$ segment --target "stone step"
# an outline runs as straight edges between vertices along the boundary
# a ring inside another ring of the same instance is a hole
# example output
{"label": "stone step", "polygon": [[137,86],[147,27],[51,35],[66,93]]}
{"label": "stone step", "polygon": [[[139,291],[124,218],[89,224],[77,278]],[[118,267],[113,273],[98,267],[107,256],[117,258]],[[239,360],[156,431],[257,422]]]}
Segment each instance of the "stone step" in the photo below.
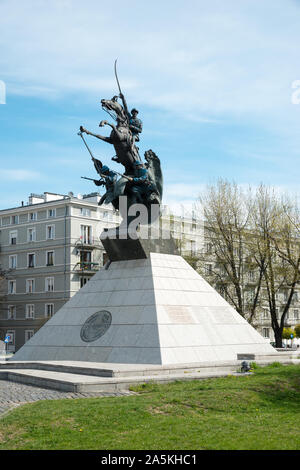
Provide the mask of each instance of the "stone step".
{"label": "stone step", "polygon": [[[110,372],[112,376],[96,374],[103,373],[103,368],[97,368],[97,364],[89,363],[85,364],[67,363],[46,363],[42,362],[34,363],[0,363],[0,379],[62,391],[81,392],[114,392],[120,390],[128,390],[130,385],[148,382],[165,383],[177,380],[189,380],[210,378],[231,375],[242,375],[238,372],[242,361],[231,361],[233,362],[204,363],[186,367],[147,365],[114,364],[104,365],[104,373]],[[300,359],[290,359],[286,357],[276,357],[277,361],[286,364],[300,364]],[[259,365],[265,365],[275,362],[274,356],[254,361]],[[93,373],[88,374],[89,370]],[[75,373],[79,371],[84,373]]]}
{"label": "stone step", "polygon": [[197,373],[152,375],[143,376],[119,377],[104,377],[86,376],[56,372],[27,369],[13,369],[11,370],[0,370],[0,379],[25,384],[62,391],[81,392],[115,392],[119,390],[128,390],[131,385],[148,382],[163,383],[179,380],[192,380],[219,377],[235,374],[237,371],[232,372],[221,370],[213,372],[201,371]]}
{"label": "stone step", "polygon": [[29,369],[49,371],[71,374],[99,377],[123,377],[157,375],[167,375],[175,373],[179,374],[192,373],[198,373],[200,369],[209,372],[215,372],[216,370],[227,371],[232,371],[239,367],[241,361],[225,361],[201,363],[192,364],[170,365],[124,364],[111,364],[84,362],[61,361],[57,362],[53,361],[50,362],[44,361],[35,362],[25,361],[23,362],[4,362],[0,363],[0,370],[11,370],[20,369],[25,370]]}

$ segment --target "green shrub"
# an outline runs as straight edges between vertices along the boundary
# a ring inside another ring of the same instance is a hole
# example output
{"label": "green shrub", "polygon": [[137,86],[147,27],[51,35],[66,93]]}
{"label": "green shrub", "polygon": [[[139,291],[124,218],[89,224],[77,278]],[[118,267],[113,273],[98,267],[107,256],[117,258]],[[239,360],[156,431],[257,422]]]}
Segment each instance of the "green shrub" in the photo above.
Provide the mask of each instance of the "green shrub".
{"label": "green shrub", "polygon": [[287,327],[289,328],[283,328],[282,338],[285,339],[291,339],[291,334],[295,337],[296,335],[295,331],[291,328]]}
{"label": "green shrub", "polygon": [[300,324],[298,324],[294,327],[295,335],[298,339],[299,337],[300,339]]}

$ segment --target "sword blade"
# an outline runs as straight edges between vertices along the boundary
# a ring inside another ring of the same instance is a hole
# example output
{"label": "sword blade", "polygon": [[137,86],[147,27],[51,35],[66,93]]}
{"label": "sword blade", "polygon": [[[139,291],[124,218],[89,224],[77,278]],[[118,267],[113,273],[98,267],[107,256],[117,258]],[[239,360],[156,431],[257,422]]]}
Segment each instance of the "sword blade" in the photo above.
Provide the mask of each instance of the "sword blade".
{"label": "sword blade", "polygon": [[115,75],[118,87],[120,93],[122,93],[120,85],[118,78],[117,71],[117,58],[115,61],[114,67]]}

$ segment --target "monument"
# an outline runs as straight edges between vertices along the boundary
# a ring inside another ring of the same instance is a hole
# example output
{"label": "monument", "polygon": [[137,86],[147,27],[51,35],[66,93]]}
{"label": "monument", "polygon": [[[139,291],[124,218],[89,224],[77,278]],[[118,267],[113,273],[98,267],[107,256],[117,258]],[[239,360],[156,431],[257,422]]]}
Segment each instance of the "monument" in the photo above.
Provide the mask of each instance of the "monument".
{"label": "monument", "polygon": [[[116,125],[102,119],[100,126],[111,126],[110,136],[95,134],[81,126],[79,134],[91,155],[96,170],[101,178],[93,180],[97,186],[105,186],[106,191],[98,204],[111,204],[122,214],[123,222],[115,229],[105,230],[100,236],[109,258],[109,262],[55,314],[14,356],[13,361],[81,361],[111,364],[150,364],[169,365],[237,360],[238,354],[274,354],[274,350],[256,330],[241,316],[178,254],[174,240],[158,228],[159,211],[163,190],[163,178],[160,160],[151,149],[144,153],[145,162],[141,159],[139,147],[135,144],[141,141],[142,123],[135,108],[129,111],[116,74],[120,94],[109,100],[101,99],[101,106],[115,119]],[[113,170],[94,157],[83,134],[95,137],[114,146],[117,155],[111,160],[124,167],[124,173]]]}

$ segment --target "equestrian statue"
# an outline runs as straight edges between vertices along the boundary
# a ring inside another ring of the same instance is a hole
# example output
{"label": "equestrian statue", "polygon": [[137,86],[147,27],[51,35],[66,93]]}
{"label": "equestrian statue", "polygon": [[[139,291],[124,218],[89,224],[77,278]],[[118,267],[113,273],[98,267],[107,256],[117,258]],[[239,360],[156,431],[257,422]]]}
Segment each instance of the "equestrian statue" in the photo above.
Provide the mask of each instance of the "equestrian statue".
{"label": "equestrian statue", "polygon": [[[97,180],[93,180],[97,186],[105,186],[106,192],[99,201],[99,205],[111,203],[116,210],[119,210],[119,196],[127,196],[127,211],[134,204],[144,204],[150,212],[152,204],[161,205],[163,186],[163,178],[161,168],[160,161],[156,154],[150,149],[144,153],[145,162],[142,161],[136,142],[140,142],[140,135],[142,131],[142,121],[137,118],[138,110],[134,107],[129,114],[126,100],[121,90],[117,74],[115,60],[115,73],[120,94],[110,99],[101,99],[101,107],[117,122],[114,124],[104,120],[100,122],[99,127],[110,126],[111,132],[109,136],[104,136],[90,132],[81,125],[79,133],[92,158],[96,170],[101,178]],[[116,153],[112,160],[117,163],[123,165],[124,169],[123,174],[115,171],[94,157],[83,135],[84,134],[91,135],[103,141],[113,145]],[[122,105],[118,100],[120,98]]]}

